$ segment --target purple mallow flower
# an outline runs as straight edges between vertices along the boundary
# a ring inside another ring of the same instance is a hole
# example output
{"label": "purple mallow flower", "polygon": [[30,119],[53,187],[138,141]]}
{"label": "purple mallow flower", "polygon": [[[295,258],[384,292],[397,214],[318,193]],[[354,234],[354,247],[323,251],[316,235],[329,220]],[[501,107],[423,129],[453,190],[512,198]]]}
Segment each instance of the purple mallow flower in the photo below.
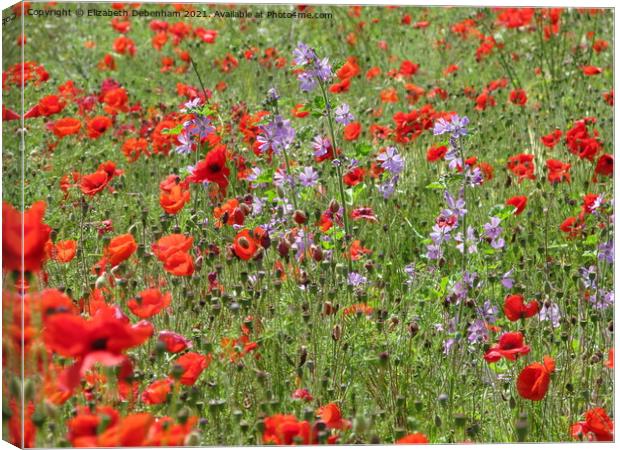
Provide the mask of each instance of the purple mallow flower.
{"label": "purple mallow flower", "polygon": [[306,187],[310,187],[314,186],[318,182],[319,176],[318,172],[314,168],[310,167],[304,167],[303,171],[298,176],[300,182],[302,186]]}
{"label": "purple mallow flower", "polygon": [[485,237],[491,240],[490,245],[496,249],[500,249],[504,247],[505,243],[504,239],[501,236],[503,229],[500,225],[501,220],[497,217],[492,217],[489,223],[484,224],[483,226],[485,234]]}
{"label": "purple mallow flower", "polygon": [[296,64],[300,66],[304,66],[305,70],[298,75],[298,79],[300,83],[300,89],[308,93],[316,88],[318,81],[327,82],[332,78],[332,68],[327,57],[322,59],[317,56],[315,51],[306,44],[299,42],[297,48],[293,51],[293,56]]}
{"label": "purple mallow flower", "polygon": [[180,145],[175,148],[175,151],[180,154],[186,155],[191,153],[193,145],[192,140],[186,132],[182,132],[177,138],[180,143]]}
{"label": "purple mallow flower", "polygon": [[610,239],[610,241],[599,244],[598,251],[599,249],[598,258],[599,260],[604,261],[610,264],[614,264],[614,241]]}
{"label": "purple mallow flower", "polygon": [[467,253],[471,254],[473,253],[477,253],[477,239],[473,227],[468,226],[465,240],[463,239],[463,235],[461,232],[457,233],[454,239],[457,243],[456,247],[462,254],[465,250],[465,244],[467,244]]}
{"label": "purple mallow flower", "polygon": [[453,138],[458,139],[459,137],[467,135],[467,126],[469,123],[469,119],[465,116],[461,117],[456,114],[451,117],[450,122],[443,118],[440,118],[435,124],[433,131],[433,135],[442,135],[448,133],[450,133]]}
{"label": "purple mallow flower", "polygon": [[363,276],[356,272],[350,272],[347,279],[348,284],[354,287],[358,287],[366,283],[367,282],[367,278]]}
{"label": "purple mallow flower", "polygon": [[312,143],[312,147],[314,151],[314,156],[318,158],[322,157],[322,156],[326,155],[331,148],[331,143],[328,138],[320,135],[314,137]]}
{"label": "purple mallow flower", "polygon": [[335,121],[340,124],[345,126],[355,120],[354,116],[350,113],[350,109],[348,103],[343,103],[337,107],[334,112],[335,114]]}
{"label": "purple mallow flower", "polygon": [[296,135],[295,129],[291,125],[290,120],[284,119],[279,115],[266,125],[260,127],[263,133],[258,135],[257,140],[260,144],[258,149],[262,152],[268,151],[271,148],[274,152],[278,154],[283,150],[288,149],[292,144]]}
{"label": "purple mallow flower", "polygon": [[538,316],[540,321],[550,321],[553,327],[556,328],[560,326],[560,316],[561,318],[559,307],[557,304],[550,302],[545,302],[542,307],[540,311]]}
{"label": "purple mallow flower", "polygon": [[468,333],[468,341],[473,344],[478,343],[486,342],[488,339],[488,333],[485,322],[483,320],[477,319],[469,326],[467,331]]}
{"label": "purple mallow flower", "polygon": [[404,160],[395,147],[387,147],[385,151],[381,153],[377,156],[377,160],[381,163],[381,167],[387,170],[394,175],[398,175],[403,171],[404,167]]}

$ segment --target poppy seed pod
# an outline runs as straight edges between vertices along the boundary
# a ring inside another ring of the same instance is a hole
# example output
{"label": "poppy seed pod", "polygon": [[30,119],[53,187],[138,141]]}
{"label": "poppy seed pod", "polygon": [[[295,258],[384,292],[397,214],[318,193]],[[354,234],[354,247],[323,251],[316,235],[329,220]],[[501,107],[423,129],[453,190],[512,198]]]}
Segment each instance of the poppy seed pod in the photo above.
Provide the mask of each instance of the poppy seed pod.
{"label": "poppy seed pod", "polygon": [[338,341],[340,340],[342,333],[342,329],[340,325],[341,324],[337,324],[333,327],[331,335],[333,340],[337,342]]}
{"label": "poppy seed pod", "polygon": [[329,209],[332,213],[336,214],[340,210],[340,206],[338,202],[334,199],[332,199],[329,204]]}
{"label": "poppy seed pod", "polygon": [[311,245],[311,247],[310,248],[313,260],[317,262],[321,262],[323,259],[323,252],[321,248],[315,245]]}
{"label": "poppy seed pod", "polygon": [[300,210],[296,210],[293,214],[293,219],[297,224],[302,225],[306,223],[307,221],[307,217],[306,213]]}

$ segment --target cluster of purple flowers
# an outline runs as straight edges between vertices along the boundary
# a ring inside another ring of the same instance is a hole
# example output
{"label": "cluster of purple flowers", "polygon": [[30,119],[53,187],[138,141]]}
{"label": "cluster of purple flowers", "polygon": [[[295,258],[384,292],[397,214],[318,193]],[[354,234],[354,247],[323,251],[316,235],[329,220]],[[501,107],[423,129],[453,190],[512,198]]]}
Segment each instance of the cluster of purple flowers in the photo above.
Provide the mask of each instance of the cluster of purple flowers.
{"label": "cluster of purple flowers", "polygon": [[350,111],[350,107],[347,103],[343,103],[334,110],[335,117],[335,121],[341,125],[345,126],[354,121],[356,119]]}
{"label": "cluster of purple flowers", "polygon": [[314,90],[319,82],[324,83],[328,82],[333,76],[331,67],[328,58],[319,59],[314,49],[303,43],[299,42],[297,47],[293,53],[295,63],[299,66],[304,66],[306,69],[298,74],[298,79],[300,83],[300,89],[305,92],[310,92]]}
{"label": "cluster of purple flowers", "polygon": [[491,217],[490,222],[483,225],[485,237],[490,240],[490,245],[495,249],[502,249],[505,244],[505,240],[501,236],[503,229],[500,225],[501,220],[497,217]]}
{"label": "cluster of purple flowers", "polygon": [[278,114],[273,120],[266,125],[260,127],[262,133],[258,135],[257,140],[259,143],[259,151],[264,152],[268,151],[269,149],[273,150],[276,154],[280,154],[284,150],[288,149],[293,143],[296,135],[296,131],[292,126],[290,120],[287,120]]}
{"label": "cluster of purple flowers", "polygon": [[605,309],[613,305],[614,301],[614,292],[605,290],[598,287],[598,270],[596,266],[581,267],[579,271],[581,277],[582,283],[587,292],[587,300],[597,309]]}
{"label": "cluster of purple flowers", "polygon": [[379,191],[383,196],[386,199],[390,198],[394,192],[400,176],[404,169],[404,160],[395,147],[387,147],[384,152],[382,152],[377,156],[377,160],[389,176],[387,180],[378,187]]}

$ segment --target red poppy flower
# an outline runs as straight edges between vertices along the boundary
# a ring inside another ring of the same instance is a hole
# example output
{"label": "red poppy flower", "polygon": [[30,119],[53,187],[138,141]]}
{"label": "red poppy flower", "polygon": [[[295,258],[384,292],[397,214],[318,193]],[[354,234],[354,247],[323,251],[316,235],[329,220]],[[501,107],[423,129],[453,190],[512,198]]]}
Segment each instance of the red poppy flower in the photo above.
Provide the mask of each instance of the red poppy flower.
{"label": "red poppy flower", "polygon": [[192,347],[191,341],[187,339],[183,336],[177,333],[170,331],[164,330],[159,333],[158,337],[158,341],[162,342],[166,347],[166,351],[173,353],[177,353],[184,350]]}
{"label": "red poppy flower", "polygon": [[543,145],[549,148],[552,148],[559,143],[563,134],[561,130],[556,130],[549,134],[541,137],[541,141]]}
{"label": "red poppy flower", "polygon": [[21,116],[17,113],[12,110],[7,108],[3,105],[2,106],[2,121],[7,121],[20,120]]}
{"label": "red poppy flower", "polygon": [[504,313],[509,320],[513,322],[522,319],[531,317],[538,313],[539,309],[539,305],[536,300],[532,300],[526,305],[522,296],[517,294],[507,295],[505,299],[503,309]]}
{"label": "red poppy flower", "polygon": [[134,297],[128,301],[127,306],[133,314],[143,319],[148,318],[157,314],[164,309],[170,306],[171,302],[171,293],[162,293],[158,288],[151,288],[139,292],[135,299]]}
{"label": "red poppy flower", "polygon": [[235,236],[232,249],[236,256],[243,260],[249,260],[255,256],[259,248],[259,244],[253,237],[248,229],[244,229]]}
{"label": "red poppy flower", "polygon": [[76,362],[63,373],[61,379],[61,384],[69,389],[76,387],[83,376],[94,364],[99,363],[108,366],[115,366],[125,361],[126,357],[123,352],[127,349],[140,345],[148,339],[153,333],[153,327],[150,323],[143,321],[131,326],[126,316],[116,307],[104,307],[89,321],[79,316],[65,313],[54,314],[47,318],[43,334],[45,343],[48,349],[66,357],[75,358]]}
{"label": "red poppy flower", "polygon": [[516,208],[515,215],[520,215],[523,211],[527,205],[527,197],[525,196],[514,196],[507,200],[506,203],[508,205],[513,206]]}
{"label": "red poppy flower", "polygon": [[391,87],[381,91],[380,96],[381,101],[384,103],[394,103],[398,102],[398,95],[396,89]]}
{"label": "red poppy flower", "polygon": [[602,73],[602,68],[594,66],[582,66],[582,71],[585,76],[590,76],[597,75],[601,73]]}
{"label": "red poppy flower", "polygon": [[612,154],[603,154],[598,160],[594,171],[596,176],[597,175],[607,176],[608,177],[613,175],[614,157]]}
{"label": "red poppy flower", "polygon": [[341,411],[339,407],[334,403],[330,403],[316,410],[321,419],[329,428],[342,430],[347,429],[351,427],[351,423],[347,420],[342,418]]}
{"label": "red poppy flower", "polygon": [[168,256],[164,262],[164,270],[173,275],[178,276],[191,276],[194,272],[195,268],[194,263],[192,256],[188,253],[183,251],[179,251]]}
{"label": "red poppy flower", "polygon": [[125,36],[121,36],[116,38],[113,44],[113,50],[117,53],[124,55],[134,56],[136,52],[136,48],[135,44],[133,40]]}
{"label": "red poppy flower", "polygon": [[25,119],[38,117],[42,116],[47,117],[58,113],[62,111],[66,104],[61,98],[55,95],[49,95],[40,99],[38,104],[29,110],[24,116]]}
{"label": "red poppy flower", "polygon": [[612,369],[614,368],[614,348],[611,348],[608,353],[608,359],[605,363],[605,367]]}
{"label": "red poppy flower", "polygon": [[447,146],[434,146],[430,147],[427,151],[426,157],[427,161],[432,162],[434,162],[438,160],[443,159],[448,150]]}
{"label": "red poppy flower", "polygon": [[366,72],[365,76],[368,81],[369,81],[381,74],[381,70],[380,68],[375,66],[376,67],[372,67]]}
{"label": "red poppy flower", "polygon": [[356,167],[347,172],[343,177],[343,182],[348,186],[354,186],[358,184],[363,181],[365,174],[365,170],[360,167]]}
{"label": "red poppy flower", "polygon": [[121,148],[122,153],[124,154],[128,162],[135,162],[138,158],[142,154],[149,156],[148,147],[148,143],[146,139],[140,138],[131,138],[126,140],[123,144]]}
{"label": "red poppy flower", "polygon": [[159,239],[156,243],[152,244],[151,248],[156,257],[162,262],[164,262],[177,252],[188,252],[191,248],[193,244],[193,238],[190,236],[185,236],[181,234],[170,234]]}
{"label": "red poppy flower", "polygon": [[547,392],[549,386],[551,373],[555,370],[555,361],[549,356],[543,356],[543,364],[536,362],[525,367],[518,376],[517,383],[517,391],[521,397],[534,401],[539,401],[543,399]]}
{"label": "red poppy flower", "polygon": [[399,70],[399,74],[407,78],[412,76],[416,74],[419,68],[419,64],[416,64],[409,60],[404,60],[401,64]]}
{"label": "red poppy flower", "polygon": [[113,268],[126,260],[136,251],[137,247],[134,237],[130,234],[124,234],[112,238],[104,251],[104,256]]}
{"label": "red poppy flower", "polygon": [[329,87],[329,91],[332,93],[337,94],[347,92],[349,91],[351,80],[349,79],[345,79],[345,80],[333,84]]}
{"label": "red poppy flower", "polygon": [[51,130],[57,137],[62,138],[66,136],[76,134],[80,131],[81,127],[81,123],[78,119],[72,118],[63,118],[55,121],[51,126]]}
{"label": "red poppy flower", "polygon": [[194,352],[189,352],[178,358],[174,363],[177,366],[181,367],[183,371],[179,379],[180,383],[187,386],[191,386],[194,385],[200,375],[209,365],[212,358],[210,354],[205,356]]}
{"label": "red poppy flower", "polygon": [[106,91],[102,96],[101,100],[104,105],[104,109],[108,114],[115,115],[121,112],[128,112],[129,108],[127,104],[128,100],[128,95],[126,89],[121,87],[116,87]]}
{"label": "red poppy flower", "polygon": [[189,189],[185,189],[180,185],[176,185],[169,192],[161,191],[160,196],[160,205],[166,213],[171,214],[175,214],[179,212],[185,205],[190,199],[190,193]]}
{"label": "red poppy flower", "polygon": [[529,154],[524,154],[522,153],[509,157],[507,165],[508,169],[515,175],[518,177],[519,183],[526,179],[535,179],[534,173],[535,167],[533,160],[535,155]]}
{"label": "red poppy flower", "polygon": [[349,251],[349,255],[352,261],[356,261],[362,258],[366,254],[371,254],[372,252],[371,250],[362,246],[360,240],[354,240],[351,245]]}
{"label": "red poppy flower", "polygon": [[83,406],[77,407],[77,414],[73,417],[67,420],[68,433],[67,437],[73,446],[78,447],[91,447],[96,445],[96,436],[101,425],[105,418],[108,427],[113,426],[118,423],[120,416],[119,412],[111,406],[97,406],[93,412],[90,408]]}
{"label": "red poppy flower", "polygon": [[496,106],[496,100],[486,88],[476,99],[475,102],[476,104],[475,109],[481,111],[485,110],[487,107],[491,107]]}
{"label": "red poppy flower", "polygon": [[245,217],[244,209],[246,205],[241,206],[237,199],[230,199],[221,206],[214,208],[214,218],[217,219],[215,225],[217,228],[221,228],[224,224],[233,225],[244,225]]}
{"label": "red poppy flower", "polygon": [[53,259],[61,263],[68,263],[75,257],[77,248],[77,242],[74,240],[68,240],[64,241],[59,241],[55,243],[53,247],[52,254]]}
{"label": "red poppy flower", "polygon": [[590,441],[603,441],[610,442],[614,440],[614,423],[609,417],[604,409],[600,407],[596,407],[587,411],[585,414],[585,421],[577,422],[571,426],[571,436],[576,439],[581,439],[585,438]]}
{"label": "red poppy flower", "polygon": [[352,122],[350,123],[344,127],[344,139],[348,141],[352,141],[357,140],[361,133],[361,124],[358,122]]}
{"label": "red poppy flower", "polygon": [[396,444],[428,444],[429,442],[427,436],[422,433],[417,432],[409,434],[396,441]]}
{"label": "red poppy flower", "polygon": [[138,413],[129,415],[122,419],[118,424],[107,429],[102,433],[97,436],[96,446],[103,447],[136,447],[145,445],[149,431],[155,419],[148,413]]}
{"label": "red poppy flower", "polygon": [[509,332],[503,334],[500,338],[498,343],[494,345],[485,353],[484,358],[488,363],[497,362],[503,357],[509,360],[513,361],[518,357],[526,354],[530,352],[530,347],[524,344],[523,335],[519,332]]}
{"label": "red poppy flower", "polygon": [[597,119],[590,117],[574,122],[573,127],[566,132],[565,140],[570,152],[578,156],[582,159],[586,159],[593,161],[596,156],[602,148],[602,144],[599,139],[599,134],[598,130],[594,129],[590,131],[588,127],[595,123]]}
{"label": "red poppy flower", "polygon": [[224,195],[228,184],[228,179],[230,171],[226,166],[227,157],[226,156],[226,147],[219,145],[212,150],[208,152],[204,160],[202,160],[197,164],[188,180],[195,183],[200,183],[205,181],[209,181],[218,184]]}
{"label": "red poppy flower", "polygon": [[301,400],[306,402],[310,402],[314,399],[310,393],[307,389],[297,389],[292,393],[291,398]]}
{"label": "red poppy flower", "polygon": [[90,139],[96,139],[103,135],[103,134],[112,124],[112,120],[106,116],[98,116],[88,121],[87,125],[88,135]]}
{"label": "red poppy flower", "polygon": [[312,428],[308,421],[299,421],[295,416],[291,415],[275,414],[264,419],[263,444],[286,445],[299,444],[308,445],[316,442]]}
{"label": "red poppy flower", "polygon": [[548,171],[548,181],[553,184],[558,183],[565,181],[570,183],[570,175],[571,163],[565,163],[559,160],[549,159],[546,163]]}
{"label": "red poppy flower", "polygon": [[148,405],[159,404],[164,403],[167,399],[168,395],[171,391],[172,384],[171,380],[166,378],[167,379],[156,380],[146,387],[141,396],[142,402]]}
{"label": "red poppy flower", "polygon": [[3,201],[2,216],[2,242],[3,268],[8,271],[22,270],[22,256],[23,258],[23,270],[30,272],[39,271],[46,257],[46,246],[52,229],[42,221],[47,207],[43,200],[32,204],[24,214],[18,211],[9,203]]}
{"label": "red poppy flower", "polygon": [[560,225],[560,230],[565,233],[567,233],[571,237],[576,237],[580,233],[583,226],[583,222],[574,217],[569,217],[563,221]]}
{"label": "red poppy flower", "polygon": [[511,103],[516,105],[523,106],[527,103],[527,95],[524,89],[517,89],[510,92],[510,94],[509,99]]}
{"label": "red poppy flower", "polygon": [[108,184],[110,178],[106,172],[102,170],[99,170],[94,173],[82,176],[80,183],[80,189],[82,193],[91,197],[102,191]]}
{"label": "red poppy flower", "polygon": [[370,222],[377,222],[378,220],[372,208],[366,207],[361,207],[355,209],[351,211],[351,216],[355,222],[355,220],[366,220]]}
{"label": "red poppy flower", "polygon": [[339,79],[342,80],[350,79],[359,75],[361,71],[359,66],[355,57],[351,56],[352,57],[348,57],[346,61],[341,68],[336,71],[336,74]]}

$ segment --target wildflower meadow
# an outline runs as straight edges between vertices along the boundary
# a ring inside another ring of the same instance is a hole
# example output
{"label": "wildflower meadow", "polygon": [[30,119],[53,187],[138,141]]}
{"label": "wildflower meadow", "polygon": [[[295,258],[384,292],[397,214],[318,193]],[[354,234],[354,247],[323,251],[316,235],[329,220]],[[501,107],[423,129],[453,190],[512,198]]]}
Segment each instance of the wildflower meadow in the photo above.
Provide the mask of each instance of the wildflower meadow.
{"label": "wildflower meadow", "polygon": [[2,114],[2,407],[3,439],[19,447],[67,447],[564,442],[614,441],[613,14],[612,9],[536,8],[22,2],[3,11]]}

